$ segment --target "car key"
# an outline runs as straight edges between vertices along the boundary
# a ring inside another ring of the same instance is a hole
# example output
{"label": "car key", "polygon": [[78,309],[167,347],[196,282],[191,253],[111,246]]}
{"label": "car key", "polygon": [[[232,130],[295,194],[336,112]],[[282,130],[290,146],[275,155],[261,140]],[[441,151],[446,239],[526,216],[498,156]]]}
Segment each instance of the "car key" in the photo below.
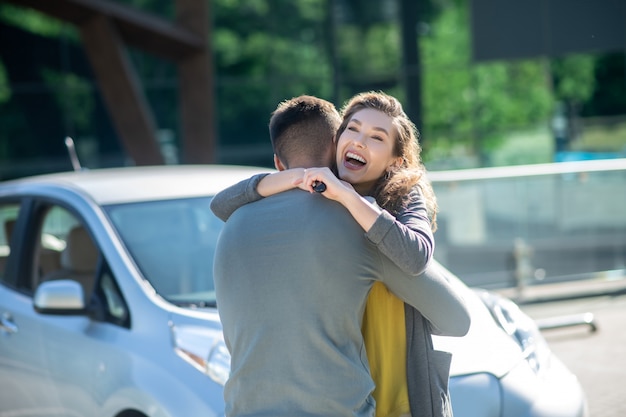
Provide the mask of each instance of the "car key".
{"label": "car key", "polygon": [[326,183],[324,183],[320,181],[314,181],[313,184],[313,190],[318,193],[323,193],[326,189],[327,188],[325,184]]}

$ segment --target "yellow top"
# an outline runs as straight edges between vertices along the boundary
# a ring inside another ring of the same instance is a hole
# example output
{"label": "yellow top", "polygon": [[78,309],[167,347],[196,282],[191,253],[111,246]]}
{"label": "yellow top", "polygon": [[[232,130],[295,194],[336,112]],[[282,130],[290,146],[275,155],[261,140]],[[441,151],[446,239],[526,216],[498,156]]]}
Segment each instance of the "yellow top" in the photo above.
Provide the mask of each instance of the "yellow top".
{"label": "yellow top", "polygon": [[406,338],[404,302],[391,293],[384,284],[377,282],[373,285],[367,301],[363,322],[363,334],[372,376],[376,386],[373,395],[376,401],[376,417],[397,417],[403,414],[410,413],[408,394],[406,370]]}

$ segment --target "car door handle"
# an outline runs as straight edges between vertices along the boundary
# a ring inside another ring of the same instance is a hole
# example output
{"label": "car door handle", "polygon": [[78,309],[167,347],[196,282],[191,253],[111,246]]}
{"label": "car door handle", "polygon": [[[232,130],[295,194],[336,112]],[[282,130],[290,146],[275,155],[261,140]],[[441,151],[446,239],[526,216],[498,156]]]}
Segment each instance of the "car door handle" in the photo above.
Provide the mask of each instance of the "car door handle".
{"label": "car door handle", "polygon": [[18,332],[18,328],[13,321],[13,320],[10,314],[6,313],[4,313],[1,318],[0,321],[0,330],[1,330],[7,333],[16,333]]}

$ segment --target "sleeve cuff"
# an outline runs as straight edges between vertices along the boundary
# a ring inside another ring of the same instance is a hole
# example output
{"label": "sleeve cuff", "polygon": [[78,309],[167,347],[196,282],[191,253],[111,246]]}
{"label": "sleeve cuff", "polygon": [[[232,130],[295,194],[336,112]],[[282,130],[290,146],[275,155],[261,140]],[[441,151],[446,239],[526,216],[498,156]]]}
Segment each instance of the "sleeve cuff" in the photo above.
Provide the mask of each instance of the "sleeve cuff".
{"label": "sleeve cuff", "polygon": [[270,173],[260,173],[262,174],[257,174],[252,177],[248,183],[245,192],[246,196],[250,202],[256,201],[261,199],[264,197],[259,194],[257,190],[259,182],[266,176]]}

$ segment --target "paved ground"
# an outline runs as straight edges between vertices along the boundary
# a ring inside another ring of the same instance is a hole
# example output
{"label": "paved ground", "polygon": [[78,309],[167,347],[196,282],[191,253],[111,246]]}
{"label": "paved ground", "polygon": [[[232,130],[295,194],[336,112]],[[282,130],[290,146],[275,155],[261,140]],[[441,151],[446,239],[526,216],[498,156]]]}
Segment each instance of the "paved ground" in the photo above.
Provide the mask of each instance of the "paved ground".
{"label": "paved ground", "polygon": [[[521,304],[522,309],[532,317],[539,320],[558,316],[580,315],[589,312],[593,314],[598,330],[594,332],[586,325],[544,330],[543,333],[553,350],[561,359],[578,377],[588,397],[590,417],[626,417],[626,389],[623,384],[626,379],[626,333],[624,323],[626,319],[626,296],[625,291],[612,289],[610,295],[602,295],[586,298],[573,297],[566,300]],[[620,286],[624,287],[624,279]]]}

